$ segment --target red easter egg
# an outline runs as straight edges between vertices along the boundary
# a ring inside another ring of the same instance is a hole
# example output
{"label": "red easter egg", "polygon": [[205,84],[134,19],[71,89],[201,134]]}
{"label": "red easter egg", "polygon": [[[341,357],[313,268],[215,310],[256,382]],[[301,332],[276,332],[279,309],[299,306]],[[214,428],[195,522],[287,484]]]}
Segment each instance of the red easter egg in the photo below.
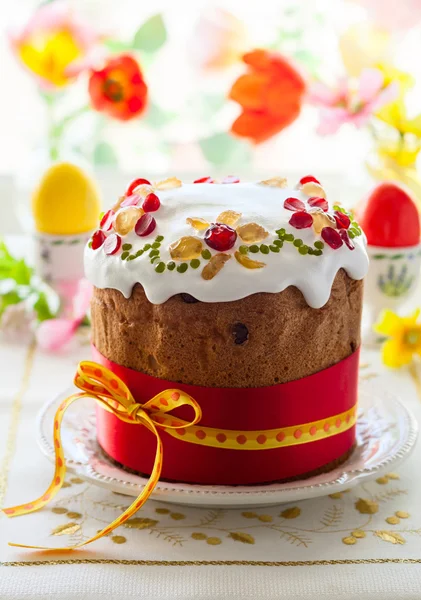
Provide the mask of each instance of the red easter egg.
{"label": "red easter egg", "polygon": [[364,203],[357,209],[356,213],[357,220],[367,237],[368,244],[381,247],[407,247],[417,245],[420,241],[420,220],[418,210],[412,198],[397,184],[389,182],[384,182],[375,187]]}

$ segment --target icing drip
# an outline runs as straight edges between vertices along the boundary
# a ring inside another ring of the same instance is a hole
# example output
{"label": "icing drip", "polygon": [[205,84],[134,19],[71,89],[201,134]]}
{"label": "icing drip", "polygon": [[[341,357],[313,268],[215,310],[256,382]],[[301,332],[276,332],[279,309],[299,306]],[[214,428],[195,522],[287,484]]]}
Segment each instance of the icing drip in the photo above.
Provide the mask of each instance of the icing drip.
{"label": "icing drip", "polygon": [[[280,293],[289,286],[295,286],[301,291],[310,307],[320,308],[328,301],[335,275],[342,267],[352,279],[360,280],[366,275],[368,268],[365,234],[355,236],[352,240],[353,250],[345,243],[335,250],[325,242],[322,253],[317,250],[322,239],[313,226],[300,229],[295,228],[288,223],[294,213],[284,208],[285,199],[292,197],[302,201],[311,212],[308,195],[299,190],[252,183],[236,183],[235,185],[217,184],[184,184],[177,188],[156,190],[160,203],[160,209],[153,213],[157,227],[148,235],[141,237],[133,230],[122,238],[122,253],[107,255],[102,247],[95,249],[87,246],[85,250],[85,273],[90,282],[98,288],[112,288],[121,291],[128,298],[135,283],[141,283],[151,304],[161,304],[175,294],[186,293],[203,302],[224,302],[237,300],[258,292]],[[226,257],[216,276],[208,280],[201,276],[202,270],[218,252],[207,244],[204,239],[206,230],[195,229],[191,222],[199,218],[205,225],[215,223],[218,216],[228,211],[228,218],[237,219],[232,228],[238,232],[250,231],[250,227],[241,229],[245,224],[256,224],[251,230],[264,237],[250,252],[252,243],[237,235],[234,245],[223,252]],[[170,247],[180,239],[194,237],[202,242],[202,255],[191,245],[194,259],[178,260],[170,255]],[[285,230],[285,236],[294,236],[295,243],[280,242],[280,231]],[[259,262],[259,268],[247,266],[249,260]],[[305,253],[306,246],[316,250],[317,254]],[[329,202],[329,213],[333,214],[333,207]]]}

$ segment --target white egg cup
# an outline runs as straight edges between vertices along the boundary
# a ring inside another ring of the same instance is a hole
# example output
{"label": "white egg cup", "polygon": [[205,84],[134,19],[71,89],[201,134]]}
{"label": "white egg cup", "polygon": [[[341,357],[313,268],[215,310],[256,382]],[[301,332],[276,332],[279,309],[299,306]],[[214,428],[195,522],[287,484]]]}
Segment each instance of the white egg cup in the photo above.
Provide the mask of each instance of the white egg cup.
{"label": "white egg cup", "polygon": [[395,311],[402,306],[416,289],[418,285],[421,265],[421,244],[413,246],[400,248],[387,248],[368,245],[367,249],[370,261],[369,271],[364,281],[364,301],[367,320],[365,324],[366,329],[363,338],[363,342],[369,345],[378,345],[384,340],[372,330],[373,325],[377,320],[382,310],[389,309]]}
{"label": "white egg cup", "polygon": [[49,284],[59,295],[65,312],[77,289],[79,281],[84,277],[84,268],[83,259],[85,246],[91,236],[91,232],[87,232],[70,235],[57,235],[35,232],[34,237],[34,247],[35,269],[36,273],[41,279]]}

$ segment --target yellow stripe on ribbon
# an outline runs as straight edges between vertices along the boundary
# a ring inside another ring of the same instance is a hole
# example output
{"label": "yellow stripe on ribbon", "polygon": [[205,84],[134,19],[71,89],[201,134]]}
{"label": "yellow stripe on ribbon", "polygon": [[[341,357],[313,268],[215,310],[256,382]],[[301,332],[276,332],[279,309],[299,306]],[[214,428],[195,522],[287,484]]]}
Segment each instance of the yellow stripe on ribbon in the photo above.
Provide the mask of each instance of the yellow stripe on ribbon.
{"label": "yellow stripe on ribbon", "polygon": [[[61,403],[55,415],[54,426],[55,470],[51,484],[42,496],[31,502],[2,510],[7,516],[13,517],[31,513],[41,509],[56,495],[63,485],[66,468],[60,433],[64,413],[71,404],[81,398],[92,397],[104,407],[112,412],[121,420],[130,423],[144,425],[156,436],[157,446],[153,469],[148,482],[134,502],[114,521],[91,538],[75,545],[61,548],[54,548],[11,543],[9,545],[22,548],[45,550],[73,550],[84,546],[106,535],[125,522],[146,502],[159,480],[162,467],[163,448],[158,429],[163,427],[168,431],[193,426],[201,419],[201,409],[197,402],[187,394],[179,390],[169,389],[159,394],[143,405],[136,403],[130,391],[124,382],[104,366],[88,361],[79,363],[74,381],[75,385],[83,391],[72,395]],[[182,404],[192,406],[195,414],[191,423],[165,414]]]}

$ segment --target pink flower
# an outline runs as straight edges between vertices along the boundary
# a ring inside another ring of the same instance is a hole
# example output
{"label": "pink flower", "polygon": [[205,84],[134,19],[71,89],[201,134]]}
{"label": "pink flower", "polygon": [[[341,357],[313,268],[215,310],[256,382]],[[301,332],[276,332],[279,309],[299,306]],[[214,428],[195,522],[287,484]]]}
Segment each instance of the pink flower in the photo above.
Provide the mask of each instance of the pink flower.
{"label": "pink flower", "polygon": [[355,85],[355,80],[351,79],[341,78],[335,88],[331,88],[320,82],[313,84],[309,92],[309,101],[313,104],[320,107],[320,123],[317,132],[323,135],[336,133],[343,124],[350,123],[359,128],[366,124],[372,115],[383,106],[393,101],[399,93],[398,85],[394,82],[385,87],[383,74],[377,69],[370,69],[363,70]]}
{"label": "pink flower", "polygon": [[73,297],[72,314],[71,318],[58,318],[46,320],[41,323],[36,332],[36,337],[39,347],[47,351],[56,351],[60,349],[70,341],[85,317],[88,310],[92,293],[92,286],[87,280],[83,279],[79,282],[77,294]]}
{"label": "pink flower", "polygon": [[98,39],[93,30],[76,16],[66,2],[60,0],[39,7],[24,28],[20,31],[10,35],[11,44],[16,54],[22,62],[39,80],[45,87],[63,87],[69,83],[78,76],[80,72],[90,66],[93,53]]}

